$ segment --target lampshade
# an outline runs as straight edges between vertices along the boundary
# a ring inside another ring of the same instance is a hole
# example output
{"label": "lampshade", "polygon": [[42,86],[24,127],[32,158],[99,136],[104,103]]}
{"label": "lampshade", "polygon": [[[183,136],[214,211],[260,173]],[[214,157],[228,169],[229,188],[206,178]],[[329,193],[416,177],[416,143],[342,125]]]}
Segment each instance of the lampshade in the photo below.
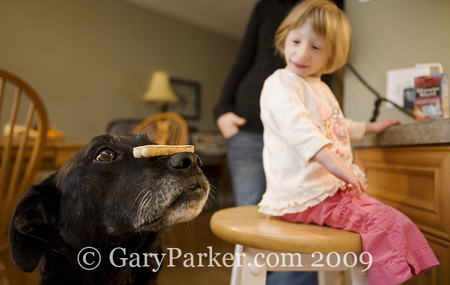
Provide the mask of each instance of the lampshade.
{"label": "lampshade", "polygon": [[160,70],[158,71],[154,71],[152,74],[149,87],[142,97],[142,101],[165,103],[174,103],[178,101],[178,98],[173,89],[170,83],[169,73]]}

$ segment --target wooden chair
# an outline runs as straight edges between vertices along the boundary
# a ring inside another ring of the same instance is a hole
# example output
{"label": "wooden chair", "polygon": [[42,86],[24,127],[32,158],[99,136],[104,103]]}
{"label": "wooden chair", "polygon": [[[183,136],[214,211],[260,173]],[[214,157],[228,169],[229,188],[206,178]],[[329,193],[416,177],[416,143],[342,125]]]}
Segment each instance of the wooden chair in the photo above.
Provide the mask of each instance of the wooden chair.
{"label": "wooden chair", "polygon": [[134,133],[144,132],[156,143],[162,145],[179,145],[186,144],[188,136],[188,127],[184,118],[177,114],[168,112],[163,112],[149,117],[145,119],[137,125],[134,129]]}
{"label": "wooden chair", "polygon": [[3,130],[0,143],[0,284],[13,284],[12,278],[7,278],[13,276],[15,267],[10,260],[8,230],[11,216],[17,202],[30,185],[34,183],[35,175],[42,159],[48,125],[47,112],[41,100],[35,91],[21,79],[5,70],[0,69],[0,120]]}
{"label": "wooden chair", "polygon": [[348,277],[341,273],[350,269],[352,284],[369,284],[367,274],[363,272],[365,268],[361,237],[358,233],[351,232],[324,226],[288,222],[276,217],[271,217],[258,213],[258,206],[240,206],[221,210],[213,214],[210,223],[211,228],[214,234],[222,239],[231,243],[236,244],[231,284],[250,284],[254,285],[265,284],[267,271],[319,271],[319,284],[349,284],[342,281]]}

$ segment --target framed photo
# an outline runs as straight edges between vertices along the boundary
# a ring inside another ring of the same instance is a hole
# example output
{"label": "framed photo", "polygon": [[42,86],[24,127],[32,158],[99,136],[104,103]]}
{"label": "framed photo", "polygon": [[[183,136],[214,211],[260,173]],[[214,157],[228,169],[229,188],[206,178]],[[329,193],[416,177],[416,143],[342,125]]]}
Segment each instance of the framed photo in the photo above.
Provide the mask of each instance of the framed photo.
{"label": "framed photo", "polygon": [[201,106],[200,105],[201,98],[200,97],[201,88],[199,83],[175,78],[170,78],[171,84],[175,92],[179,96],[179,101],[176,103],[168,105],[168,111],[180,114],[182,116],[187,119],[199,119],[200,117]]}

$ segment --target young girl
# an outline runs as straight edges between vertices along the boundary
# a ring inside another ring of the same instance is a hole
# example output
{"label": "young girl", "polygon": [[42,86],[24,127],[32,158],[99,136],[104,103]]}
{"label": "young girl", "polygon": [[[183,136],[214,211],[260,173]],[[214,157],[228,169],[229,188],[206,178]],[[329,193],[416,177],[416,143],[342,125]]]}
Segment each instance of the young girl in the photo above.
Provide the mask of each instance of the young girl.
{"label": "young girl", "polygon": [[395,120],[386,120],[366,124],[345,119],[338,103],[331,91],[320,79],[322,74],[333,72],[344,65],[348,56],[350,41],[350,26],[345,14],[328,0],[307,0],[295,7],[279,27],[275,36],[276,48],[284,56],[287,66],[273,73],[265,82],[261,95],[261,117],[264,127],[264,138],[263,161],[267,184],[265,193],[260,204],[260,212],[270,215],[280,216],[289,221],[325,225],[361,233],[364,250],[373,256],[373,264],[369,271],[369,282],[376,285],[401,283],[439,263],[424,237],[411,220],[398,211],[365,194],[365,175],[353,162],[350,140],[359,141],[366,133],[378,133],[399,122]]}

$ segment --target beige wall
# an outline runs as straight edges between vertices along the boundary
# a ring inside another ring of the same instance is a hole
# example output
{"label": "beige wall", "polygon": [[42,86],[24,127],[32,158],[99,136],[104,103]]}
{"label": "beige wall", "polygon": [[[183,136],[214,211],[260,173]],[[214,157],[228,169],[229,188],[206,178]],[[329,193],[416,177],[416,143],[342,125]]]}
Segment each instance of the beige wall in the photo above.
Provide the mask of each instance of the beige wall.
{"label": "beige wall", "polygon": [[[238,41],[227,38],[118,0],[43,0],[39,1],[17,0],[0,0],[0,66],[19,75],[32,85],[42,97],[47,107],[52,125],[64,131],[68,141],[84,142],[103,132],[109,121],[119,118],[141,118],[156,112],[156,108],[140,101],[140,96],[146,89],[151,72],[156,69],[167,69],[172,76],[200,82],[202,86],[202,115],[200,120],[191,120],[188,124],[201,130],[209,130],[215,128],[211,115],[211,111],[219,95],[221,86],[233,62],[239,45]],[[412,66],[416,63],[441,62],[445,70],[450,68],[450,0],[374,0],[364,3],[354,0],[346,0],[346,9],[353,27],[352,55],[350,61],[373,87],[385,96],[387,70]],[[358,120],[369,120],[373,107],[374,96],[361,85],[352,74],[347,71],[344,82],[344,109],[348,117]],[[380,118],[396,117],[407,123],[411,120],[395,110],[382,107]]]}
{"label": "beige wall", "polygon": [[221,86],[234,60],[239,45],[238,41],[227,38],[118,0],[42,0],[38,1],[20,0],[0,0],[0,66],[18,75],[31,84],[42,97],[47,108],[51,123],[66,134],[66,141],[85,142],[104,131],[109,121],[119,118],[143,118],[156,112],[156,108],[139,100],[147,87],[151,72],[156,69],[167,69],[173,77],[188,79],[202,84],[202,110],[201,119],[197,121],[188,121],[190,125],[201,130],[209,130],[215,128],[212,118],[212,109],[219,95]]}
{"label": "beige wall", "polygon": [[[390,69],[412,67],[417,63],[442,62],[445,73],[450,74],[450,0],[372,0],[363,4],[356,0],[346,0],[346,10],[353,27],[352,55],[350,61],[364,78],[385,97],[386,91],[386,72]],[[344,88],[344,109],[348,118],[368,121],[371,116],[375,97],[360,84],[353,75],[347,72],[345,77]],[[401,119],[405,124],[412,121],[396,110],[386,108],[384,103],[379,118],[394,117]]]}

